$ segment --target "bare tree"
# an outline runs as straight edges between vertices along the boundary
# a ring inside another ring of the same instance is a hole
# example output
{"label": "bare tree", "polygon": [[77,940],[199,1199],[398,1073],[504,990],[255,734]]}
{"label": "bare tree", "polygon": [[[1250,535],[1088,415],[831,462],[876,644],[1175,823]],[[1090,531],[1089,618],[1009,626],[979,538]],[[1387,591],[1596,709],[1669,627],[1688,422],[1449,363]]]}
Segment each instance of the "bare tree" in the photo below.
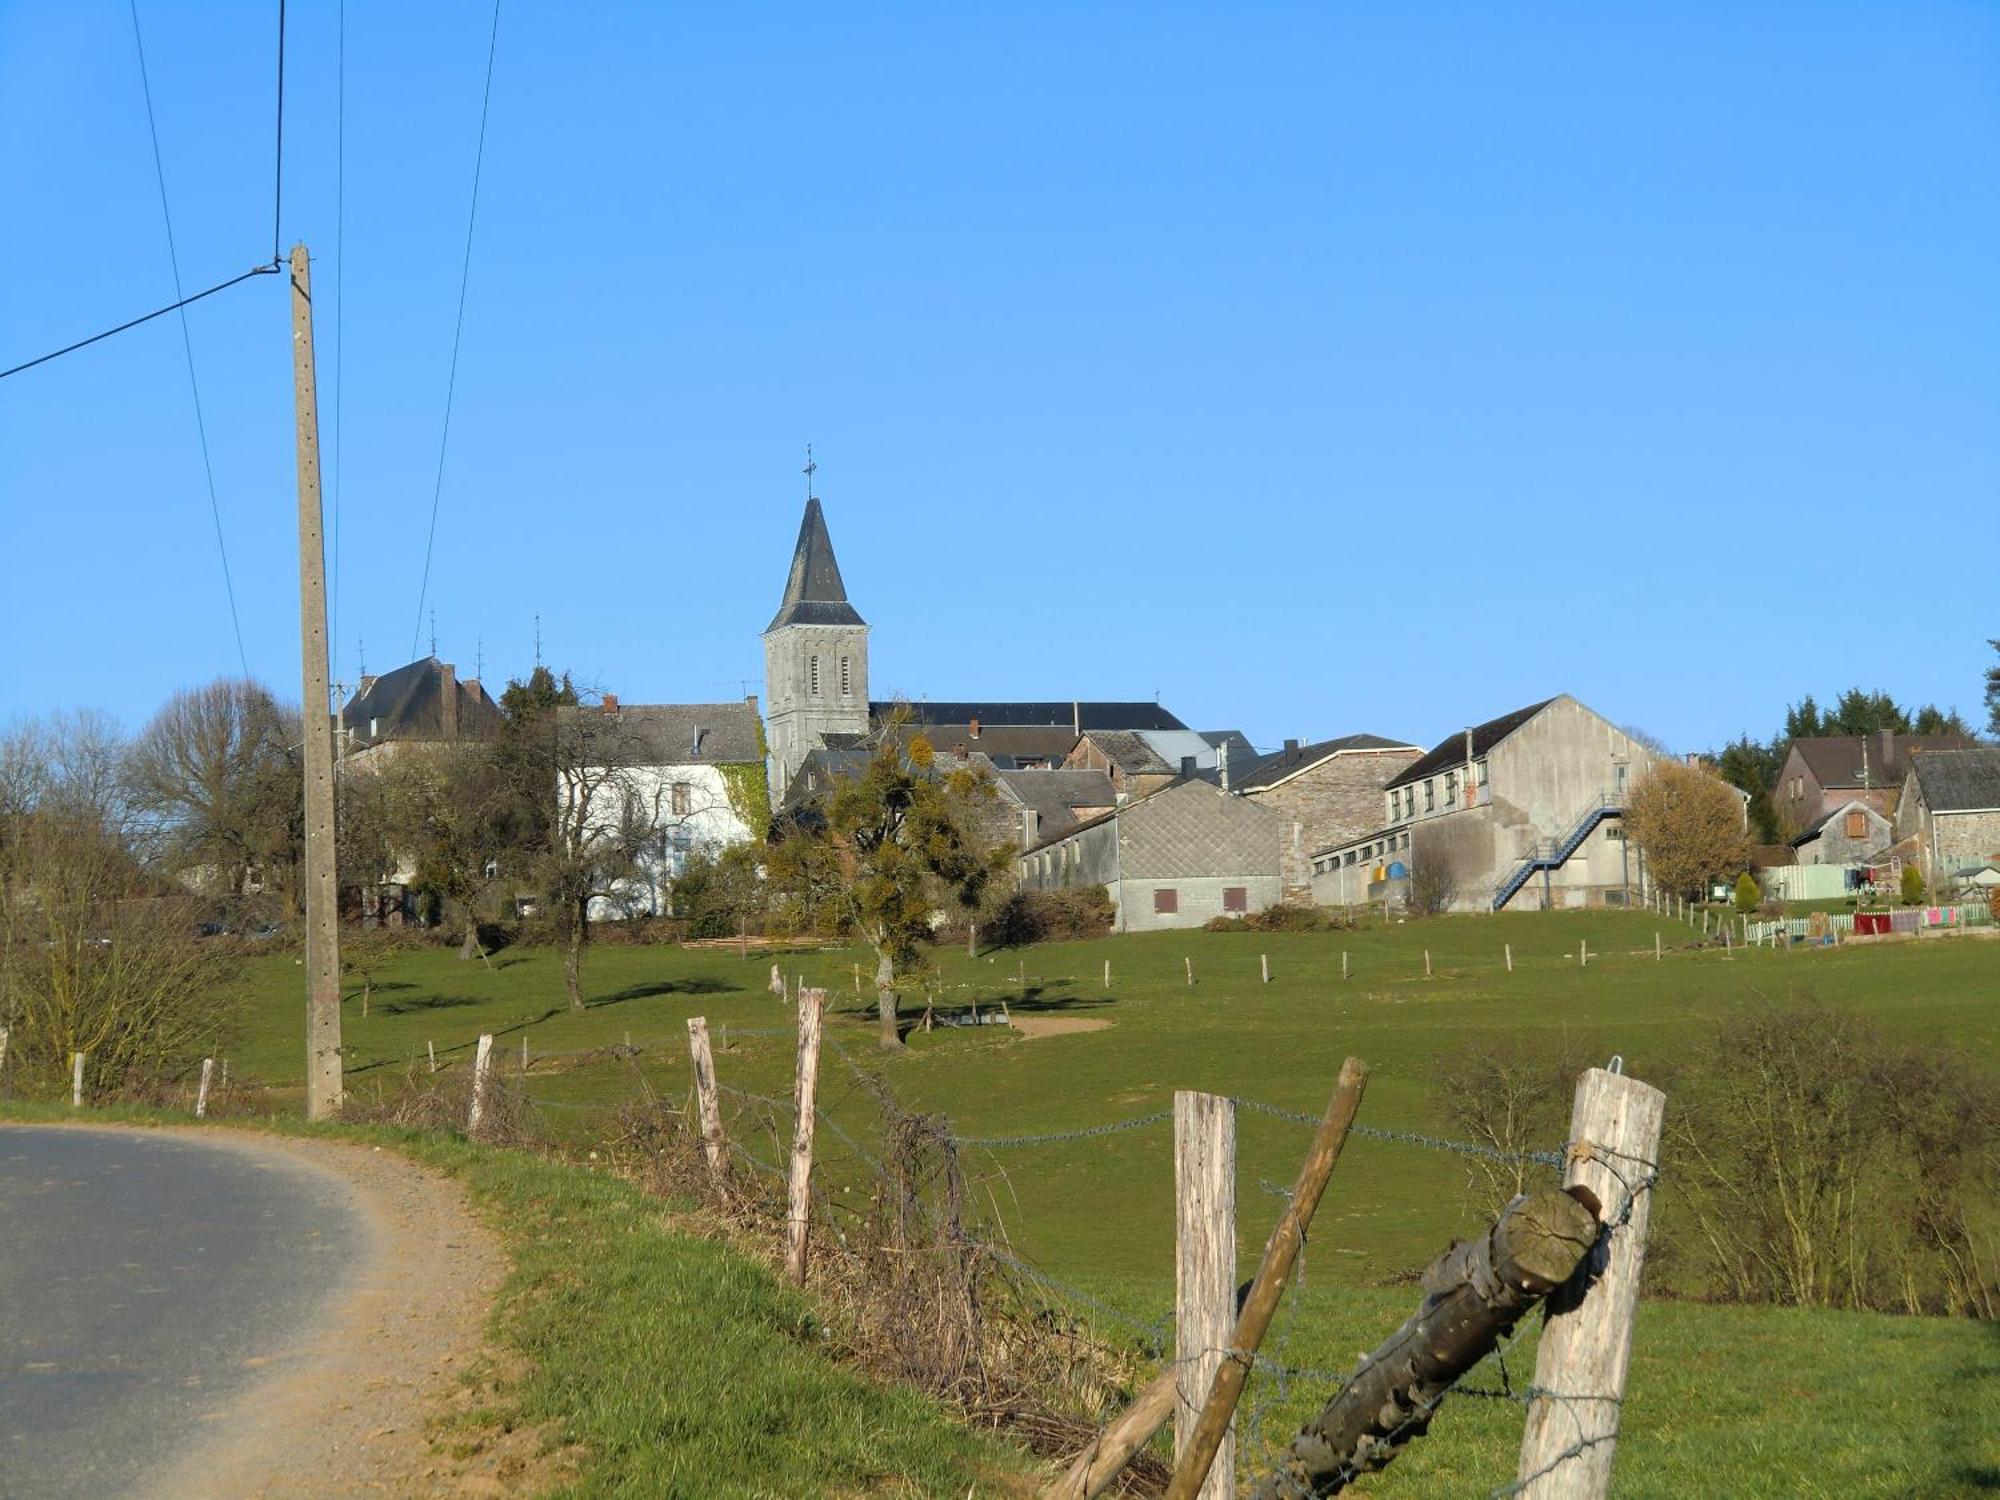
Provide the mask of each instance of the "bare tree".
{"label": "bare tree", "polygon": [[152,856],[181,874],[206,867],[229,896],[243,895],[255,874],[280,889],[295,906],[303,841],[302,731],[297,711],[282,706],[264,686],[248,680],[219,679],[203,687],[176,693],[141,733],[128,756],[126,787]]}

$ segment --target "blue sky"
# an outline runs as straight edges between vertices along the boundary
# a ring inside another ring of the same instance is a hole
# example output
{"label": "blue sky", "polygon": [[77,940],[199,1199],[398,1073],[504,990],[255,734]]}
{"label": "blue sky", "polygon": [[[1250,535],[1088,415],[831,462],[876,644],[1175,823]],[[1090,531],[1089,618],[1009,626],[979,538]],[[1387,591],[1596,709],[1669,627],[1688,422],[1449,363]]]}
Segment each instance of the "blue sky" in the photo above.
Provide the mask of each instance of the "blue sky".
{"label": "blue sky", "polygon": [[[1560,690],[1687,749],[1774,727],[1787,700],[1856,683],[1973,710],[2000,620],[2000,8],[1969,4],[574,7],[505,1],[431,593],[440,655],[497,680],[531,665],[537,611],[546,659],[633,701],[719,699],[752,689],[798,521],[808,440],[851,597],[870,622],[877,696],[1159,698],[1199,727],[1239,725],[1260,743],[1365,730],[1424,740]],[[339,487],[338,676],[390,668],[429,647],[416,607],[438,452],[490,12],[484,4],[346,5],[345,214],[336,222],[336,0],[291,4],[283,239],[313,248],[329,509]],[[237,669],[178,329],[169,318],[0,384],[0,507],[7,539],[0,716],[96,704],[138,725],[169,690]],[[172,298],[129,11],[97,0],[0,0],[0,368]],[[139,3],[184,281],[192,291],[270,255],[275,5]],[[190,310],[218,492],[251,671],[298,695],[290,343],[282,280],[266,278]]]}

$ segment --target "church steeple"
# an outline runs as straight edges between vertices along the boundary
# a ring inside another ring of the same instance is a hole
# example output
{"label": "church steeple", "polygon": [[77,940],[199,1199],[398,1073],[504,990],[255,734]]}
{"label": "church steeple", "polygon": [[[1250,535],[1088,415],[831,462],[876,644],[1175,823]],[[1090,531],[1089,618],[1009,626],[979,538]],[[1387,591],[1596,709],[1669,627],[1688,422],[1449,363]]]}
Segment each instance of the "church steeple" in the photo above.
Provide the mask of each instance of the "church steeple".
{"label": "church steeple", "polygon": [[818,497],[807,501],[781,605],[766,631],[790,625],[862,625],[866,624],[849,602]]}
{"label": "church steeple", "polygon": [[859,736],[869,729],[867,625],[848,600],[819,499],[810,494],[811,462],[807,468],[809,492],[781,605],[763,635],[765,652],[767,733],[771,762],[770,789],[774,804],[783,797],[792,777],[813,749],[824,747],[828,735]]}

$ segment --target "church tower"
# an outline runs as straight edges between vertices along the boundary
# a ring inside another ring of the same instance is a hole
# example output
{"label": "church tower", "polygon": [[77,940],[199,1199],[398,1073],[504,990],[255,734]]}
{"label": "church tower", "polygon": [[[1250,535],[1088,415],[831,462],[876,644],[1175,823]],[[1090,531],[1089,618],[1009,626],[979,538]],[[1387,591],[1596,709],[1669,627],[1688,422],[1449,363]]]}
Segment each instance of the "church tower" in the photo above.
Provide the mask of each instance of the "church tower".
{"label": "church tower", "polygon": [[822,747],[827,734],[864,734],[869,728],[867,626],[848,600],[818,498],[808,498],[781,605],[763,635],[772,803],[781,799],[809,750]]}

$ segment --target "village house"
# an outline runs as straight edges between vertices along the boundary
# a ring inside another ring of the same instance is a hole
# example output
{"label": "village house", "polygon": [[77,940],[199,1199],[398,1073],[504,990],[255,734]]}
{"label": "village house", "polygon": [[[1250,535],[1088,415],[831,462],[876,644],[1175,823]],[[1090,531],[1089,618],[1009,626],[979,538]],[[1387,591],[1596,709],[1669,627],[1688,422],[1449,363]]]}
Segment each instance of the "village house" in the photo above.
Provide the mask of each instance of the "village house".
{"label": "village house", "polygon": [[2000,860],[2000,747],[1931,750],[1913,759],[1902,789],[1894,828],[1898,843],[1907,845],[1924,870],[1933,893],[1970,879],[1979,884],[1980,872]]}
{"label": "village house", "polygon": [[1115,930],[1122,932],[1197,927],[1218,916],[1244,916],[1277,905],[1281,897],[1280,847],[1285,820],[1277,813],[1201,779],[1185,779],[1026,847],[1017,862],[1023,889],[1058,890],[1105,886],[1116,909]]}
{"label": "village house", "polygon": [[1797,865],[1867,866],[1884,854],[1895,840],[1893,820],[1872,802],[1857,797],[1839,800],[1789,842]]}
{"label": "village house", "polygon": [[1832,808],[1858,799],[1893,819],[1898,797],[1915,756],[1934,750],[1974,748],[1974,740],[1955,734],[1916,736],[1885,730],[1869,735],[1802,737],[1791,742],[1771,795],[1781,829],[1797,834],[1812,826]]}
{"label": "village house", "polygon": [[1329,905],[1406,899],[1413,881],[1424,898],[1452,911],[1626,904],[1646,889],[1642,861],[1623,838],[1622,815],[1626,794],[1659,754],[1566,694],[1470,727],[1446,739],[1390,779],[1383,790],[1382,821],[1371,831],[1312,853],[1314,902]]}
{"label": "village house", "polygon": [[1419,746],[1364,733],[1304,745],[1287,739],[1281,751],[1246,766],[1236,775],[1224,761],[1221,786],[1271,808],[1287,819],[1282,861],[1286,900],[1302,903],[1311,899],[1312,851],[1348,842],[1381,825],[1384,790],[1389,781],[1423,755]]}
{"label": "village house", "polygon": [[580,808],[582,829],[635,841],[639,847],[635,875],[592,902],[592,919],[668,913],[670,883],[682,874],[689,858],[698,852],[711,856],[761,836],[769,806],[761,725],[754,696],[738,703],[627,705],[607,694],[600,705],[558,708],[558,821],[571,822],[572,810]]}
{"label": "village house", "polygon": [[411,748],[445,745],[493,738],[504,723],[501,710],[476,678],[459,679],[453,665],[430,656],[381,675],[362,675],[357,690],[340,712],[336,749],[346,770],[368,770]]}

